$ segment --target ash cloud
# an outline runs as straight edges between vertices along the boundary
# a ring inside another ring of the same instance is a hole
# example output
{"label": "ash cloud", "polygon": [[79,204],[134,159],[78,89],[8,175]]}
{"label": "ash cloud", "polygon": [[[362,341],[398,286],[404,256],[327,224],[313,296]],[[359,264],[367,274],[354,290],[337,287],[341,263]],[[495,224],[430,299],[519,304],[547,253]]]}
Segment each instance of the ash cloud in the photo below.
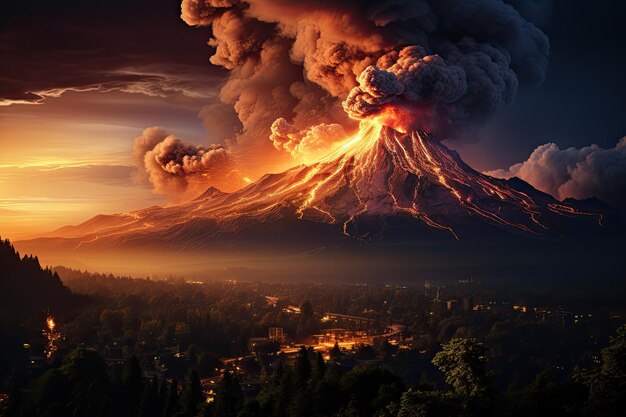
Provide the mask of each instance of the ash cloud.
{"label": "ash cloud", "polygon": [[221,102],[233,105],[241,124],[241,129],[228,143],[264,152],[273,141],[265,144],[257,139],[270,134],[269,127],[279,116],[291,120],[298,131],[320,123],[329,124],[339,123],[349,130],[356,127],[341,110],[342,106],[353,119],[375,116],[390,106],[402,108],[415,115],[414,126],[435,130],[449,138],[459,129],[480,122],[514,98],[520,83],[537,83],[542,81],[546,72],[549,41],[534,22],[543,23],[550,10],[538,2],[479,0],[314,1],[306,0],[182,0],[182,18],[192,26],[211,26],[213,35],[209,42],[216,50],[210,61],[229,70],[230,74],[220,93]]}
{"label": "ash cloud", "polygon": [[133,154],[137,168],[136,179],[141,182],[146,182],[152,185],[155,193],[163,195],[175,201],[180,201],[203,192],[206,188],[213,185],[223,190],[229,191],[243,186],[243,181],[239,173],[235,168],[233,159],[222,145],[210,145],[206,146],[189,144],[182,141],[159,127],[152,127],[144,130],[141,136],[136,138],[133,145]]}
{"label": "ash cloud", "polygon": [[332,144],[345,138],[347,134],[342,126],[338,124],[319,124],[307,129],[300,130],[283,118],[279,118],[272,124],[271,129],[272,133],[269,139],[273,142],[275,149],[288,151],[293,156],[306,162],[317,157],[320,157],[332,149]]}
{"label": "ash cloud", "polygon": [[486,174],[500,178],[518,177],[528,182],[538,189],[548,193],[561,200],[569,197],[577,199],[596,197],[606,202],[626,208],[626,136],[617,143],[616,148],[604,149],[596,145],[580,148],[570,148],[561,150],[556,144],[550,143],[539,146],[532,153],[526,161],[514,165],[509,168],[486,172]]}

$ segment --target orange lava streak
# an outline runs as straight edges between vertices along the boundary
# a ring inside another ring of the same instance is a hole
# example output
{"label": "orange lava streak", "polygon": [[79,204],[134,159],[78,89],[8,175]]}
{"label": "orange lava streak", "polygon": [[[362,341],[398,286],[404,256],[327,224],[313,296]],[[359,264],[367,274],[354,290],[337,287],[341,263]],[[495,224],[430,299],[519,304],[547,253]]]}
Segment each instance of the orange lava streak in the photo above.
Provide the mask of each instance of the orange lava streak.
{"label": "orange lava streak", "polygon": [[603,222],[603,213],[586,212],[578,210],[572,207],[561,204],[550,203],[548,206],[549,209],[554,212],[561,215],[565,215],[576,216],[580,215],[587,216],[597,216],[597,221],[600,226],[604,227]]}
{"label": "orange lava streak", "polygon": [[[463,206],[478,214],[495,222],[504,225],[515,227],[527,232],[538,234],[539,233],[522,224],[508,221],[496,214],[487,211],[479,207],[472,203],[472,196],[470,195],[464,198],[459,190],[449,183],[441,168],[434,161],[434,159],[419,133],[413,134],[419,142],[427,161],[431,166],[431,168],[441,184],[448,189],[458,200]],[[463,178],[455,177],[453,170],[445,173],[450,175],[454,181],[469,187],[468,183],[465,183]],[[456,165],[456,161],[450,161],[450,156],[443,154],[443,158],[452,164],[452,166]]]}
{"label": "orange lava streak", "polygon": [[[414,191],[412,207],[401,207],[398,203],[397,199],[390,188],[389,190],[389,194],[393,202],[395,208],[406,211],[415,217],[420,219],[425,222],[428,226],[443,230],[447,230],[453,235],[456,240],[459,240],[459,238],[452,228],[440,224],[434,221],[426,214],[421,212],[417,209],[416,196],[417,188]],[[417,175],[419,175],[421,171],[419,167],[413,163],[413,159],[409,156],[408,152],[405,148],[399,141],[397,137],[394,137],[394,139],[402,151],[406,161],[410,164],[413,172]]]}
{"label": "orange lava streak", "polygon": [[[375,142],[382,128],[381,124],[374,122],[363,122],[360,130],[357,135],[338,149],[319,161],[313,168],[310,175],[307,175],[303,181],[296,184],[295,187],[306,184],[311,179],[313,175],[318,174],[325,166],[325,162],[335,161],[339,162],[330,174],[324,179],[319,181],[307,192],[303,202],[296,211],[298,218],[302,219],[304,214],[305,209],[311,207],[315,200],[318,191],[341,174],[351,171],[353,172],[353,179],[348,183],[359,203],[359,210],[349,216],[348,220],[344,222],[344,234],[347,234],[347,224],[353,220],[354,216],[367,211],[367,206],[361,201],[359,191],[355,188],[354,171],[359,170],[362,174],[365,168],[372,165],[371,156],[366,153]],[[350,170],[348,164],[354,164],[356,159],[360,163]],[[326,212],[317,206],[314,207],[318,210],[324,212]],[[336,218],[329,213],[325,213],[330,215],[335,222]]]}

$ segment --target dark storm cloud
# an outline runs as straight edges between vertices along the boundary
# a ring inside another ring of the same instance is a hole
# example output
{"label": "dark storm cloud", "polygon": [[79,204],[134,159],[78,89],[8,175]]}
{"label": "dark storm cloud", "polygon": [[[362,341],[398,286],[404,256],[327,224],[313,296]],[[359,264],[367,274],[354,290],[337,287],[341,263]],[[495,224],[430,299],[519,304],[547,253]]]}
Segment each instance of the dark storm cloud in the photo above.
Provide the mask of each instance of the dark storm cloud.
{"label": "dark storm cloud", "polygon": [[554,0],[505,0],[505,2],[510,4],[515,7],[524,18],[541,27],[547,25],[552,15],[553,4]]}
{"label": "dark storm cloud", "polygon": [[[405,0],[383,1],[241,0],[182,0],[182,17],[191,26],[211,26],[214,35],[208,42],[217,49],[210,61],[231,71],[221,94],[223,101],[233,104],[243,127],[237,143],[248,142],[248,136],[264,132],[274,119],[283,116],[300,131],[320,122],[349,124],[335,110],[340,102],[351,117],[357,119],[375,116],[390,106],[408,107],[417,127],[426,127],[450,135],[460,128],[483,120],[514,99],[519,83],[541,83],[546,72],[549,43],[544,33],[524,15],[538,21],[548,10],[535,4],[522,6],[523,14],[516,8],[520,2],[484,0]],[[311,92],[298,97],[292,92],[296,85]],[[250,77],[261,78],[261,83],[249,82]],[[307,111],[315,106],[323,108],[315,113]],[[267,97],[280,98],[279,103]]]}
{"label": "dark storm cloud", "polygon": [[[477,144],[460,149],[461,154],[476,168],[489,171],[500,176],[519,176],[538,188],[560,198],[572,197],[582,198],[595,196],[607,202],[625,207],[626,185],[623,181],[626,177],[623,139],[616,147],[615,139],[626,135],[626,107],[623,100],[626,95],[626,55],[616,51],[623,51],[623,23],[626,16],[626,2],[603,2],[594,7],[586,0],[555,0],[551,20],[542,26],[550,38],[551,46],[550,63],[546,78],[540,89],[524,89],[516,102],[479,132],[473,132],[469,140]],[[508,146],[500,146],[504,139]]]}
{"label": "dark storm cloud", "polygon": [[[275,169],[277,161],[286,162],[274,148],[288,149],[298,145],[313,125],[341,123],[348,131],[353,127],[341,105],[355,87],[355,101],[368,106],[369,115],[382,103],[417,103],[423,118],[446,125],[480,121],[518,95],[518,100],[482,132],[464,128],[460,144],[479,141],[470,160],[482,169],[506,166],[527,158],[530,150],[547,141],[584,149],[591,141],[608,150],[614,145],[613,139],[626,133],[624,106],[626,59],[622,43],[626,3],[613,1],[592,7],[587,0],[390,0],[386,1],[286,0],[183,0],[182,17],[191,28],[181,21],[179,1],[126,0],[58,1],[33,0],[0,2],[0,103],[33,103],[71,91],[117,90],[192,101],[207,129],[224,142],[231,156],[256,175]],[[546,32],[551,39],[550,67],[541,90],[528,89],[544,78],[547,60]],[[381,87],[394,80],[383,72],[392,74],[402,86],[391,93]],[[407,53],[418,46],[424,50],[416,54]],[[272,130],[272,123],[281,117],[285,118]],[[219,103],[209,98],[218,93]]]}
{"label": "dark storm cloud", "polygon": [[[25,2],[18,1],[2,2],[0,22],[0,106],[21,103],[38,103],[49,97],[57,97],[68,91],[104,91],[116,90],[159,97],[176,97],[205,100],[215,95],[210,66],[206,65],[207,53],[197,46],[207,34],[190,30],[177,17],[178,11],[176,2],[156,2],[144,0],[129,2],[119,0],[80,2],[62,0],[53,2],[36,0]],[[213,70],[214,79],[220,76],[219,71]]]}
{"label": "dark storm cloud", "polygon": [[[587,0],[554,0],[549,20],[541,22],[542,29],[550,38],[550,62],[545,80],[539,88],[529,88],[522,85],[516,100],[480,131],[464,132],[466,139],[455,144],[466,159],[481,170],[511,165],[515,162],[526,159],[532,150],[542,144],[550,142],[558,143],[562,148],[573,146],[580,149],[594,142],[605,149],[615,146],[615,139],[626,135],[626,76],[626,56],[624,52],[624,22],[626,18],[626,2],[612,1],[592,3]],[[515,3],[524,4],[527,8],[540,1],[519,0]],[[500,146],[503,140],[507,141],[507,147]],[[532,16],[532,11],[520,11]],[[472,147],[462,145],[473,142]]]}

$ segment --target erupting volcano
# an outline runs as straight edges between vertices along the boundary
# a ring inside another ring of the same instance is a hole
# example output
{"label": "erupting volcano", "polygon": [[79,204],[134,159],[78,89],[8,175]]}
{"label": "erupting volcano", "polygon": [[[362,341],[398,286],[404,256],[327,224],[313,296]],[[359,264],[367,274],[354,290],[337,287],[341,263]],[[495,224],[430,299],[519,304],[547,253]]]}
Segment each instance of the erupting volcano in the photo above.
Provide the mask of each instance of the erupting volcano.
{"label": "erupting volcano", "polygon": [[359,134],[332,154],[310,167],[293,169],[293,185],[284,189],[263,188],[272,196],[283,195],[297,206],[298,217],[341,225],[344,235],[364,238],[381,231],[370,228],[359,220],[375,217],[392,216],[405,213],[428,226],[448,233],[458,241],[465,233],[455,231],[457,225],[484,222],[511,232],[532,235],[539,237],[560,236],[564,233],[555,216],[589,216],[601,224],[602,214],[581,211],[554,201],[549,197],[531,188],[525,192],[515,187],[515,181],[503,181],[480,174],[464,163],[455,152],[451,151],[425,132],[412,131],[403,133],[376,122],[364,122],[364,127]]}
{"label": "erupting volcano", "polygon": [[[210,28],[211,63],[226,69],[225,77],[199,114],[215,142],[208,144],[187,143],[159,127],[148,128],[132,143],[137,183],[148,185],[172,205],[113,215],[100,215],[80,225],[66,227],[16,245],[22,250],[39,254],[45,261],[71,264],[73,259],[107,268],[123,257],[126,265],[144,271],[166,264],[173,270],[213,267],[250,266],[274,267],[288,260],[297,271],[320,269],[337,273],[340,264],[353,262],[346,270],[355,275],[375,267],[386,273],[404,265],[411,275],[427,265],[464,268],[502,266],[507,271],[534,264],[538,268],[567,266],[579,271],[578,264],[595,251],[614,261],[622,214],[597,200],[558,200],[517,178],[499,179],[475,171],[442,143],[465,140],[496,112],[514,101],[519,86],[540,84],[546,73],[550,43],[526,7],[511,1],[420,0],[395,2],[363,1],[324,2],[268,0],[182,1],[181,18],[189,25]],[[560,188],[569,174],[554,184],[542,190]]]}
{"label": "erupting volcano", "polygon": [[359,132],[330,154],[311,165],[300,165],[281,173],[267,175],[236,192],[226,193],[212,187],[191,202],[168,207],[154,207],[129,213],[98,216],[80,225],[65,227],[38,239],[18,243],[20,247],[46,254],[52,247],[61,254],[121,251],[149,248],[152,254],[203,254],[248,251],[248,255],[273,251],[275,256],[295,255],[326,247],[353,248],[388,248],[400,243],[405,251],[419,246],[450,245],[465,248],[487,241],[496,246],[521,239],[531,244],[538,241],[559,242],[576,241],[583,234],[604,232],[604,215],[601,211],[584,209],[578,201],[560,202],[516,178],[509,180],[496,179],[477,172],[462,161],[458,155],[426,132],[396,130],[375,119],[363,121]]}

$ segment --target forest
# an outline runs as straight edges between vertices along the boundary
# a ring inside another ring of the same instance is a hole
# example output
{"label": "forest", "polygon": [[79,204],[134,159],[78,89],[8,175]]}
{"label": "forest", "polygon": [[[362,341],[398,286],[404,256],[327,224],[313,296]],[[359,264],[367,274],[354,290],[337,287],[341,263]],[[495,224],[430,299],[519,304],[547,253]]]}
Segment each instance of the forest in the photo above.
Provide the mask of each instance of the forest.
{"label": "forest", "polygon": [[[62,267],[42,268],[35,256],[20,256],[7,240],[1,243],[0,414],[7,416],[157,416],[161,417],[226,416],[382,416],[622,416],[626,394],[626,344],[625,307],[617,291],[603,293],[574,284],[559,291],[538,285],[467,282],[439,283],[435,294],[424,282],[411,285],[300,284],[223,280],[203,280],[132,278],[78,271]],[[311,341],[314,335],[326,334],[339,324],[328,321],[328,311],[362,320],[353,330],[372,336],[349,345],[337,342],[326,349]],[[287,339],[280,343],[267,340],[251,348],[251,341],[265,339],[271,327],[283,329]],[[391,325],[403,330],[394,340],[382,337]]]}

